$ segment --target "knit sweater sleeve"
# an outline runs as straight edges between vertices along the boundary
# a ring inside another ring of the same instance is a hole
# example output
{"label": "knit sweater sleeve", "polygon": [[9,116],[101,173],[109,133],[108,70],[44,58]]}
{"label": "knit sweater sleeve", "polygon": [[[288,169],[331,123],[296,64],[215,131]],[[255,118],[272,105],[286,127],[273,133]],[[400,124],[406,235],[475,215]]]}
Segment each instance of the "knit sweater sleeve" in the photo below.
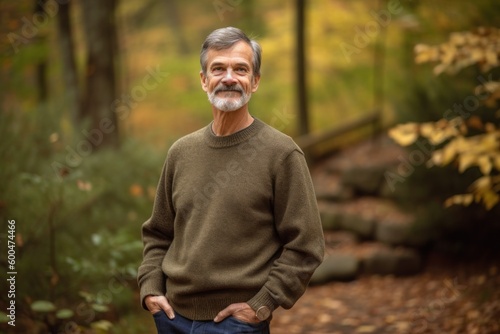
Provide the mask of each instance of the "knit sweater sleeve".
{"label": "knit sweater sleeve", "polygon": [[258,293],[251,299],[247,303],[255,310],[264,305],[273,310],[279,306],[287,309],[292,307],[304,292],[314,271],[323,260],[324,252],[324,238],[312,182],[304,156],[300,150],[296,149],[284,158],[277,169],[274,184],[274,216],[276,229],[283,246],[282,253],[275,261],[268,276],[267,281]]}
{"label": "knit sweater sleeve", "polygon": [[166,295],[165,275],[162,270],[162,263],[166,253],[173,239],[173,224],[175,215],[171,199],[171,179],[169,169],[168,159],[167,157],[158,185],[153,207],[152,215],[142,226],[142,239],[144,244],[143,259],[138,271],[138,282],[140,290],[140,298],[142,307],[146,309],[144,302],[145,297],[149,295]]}

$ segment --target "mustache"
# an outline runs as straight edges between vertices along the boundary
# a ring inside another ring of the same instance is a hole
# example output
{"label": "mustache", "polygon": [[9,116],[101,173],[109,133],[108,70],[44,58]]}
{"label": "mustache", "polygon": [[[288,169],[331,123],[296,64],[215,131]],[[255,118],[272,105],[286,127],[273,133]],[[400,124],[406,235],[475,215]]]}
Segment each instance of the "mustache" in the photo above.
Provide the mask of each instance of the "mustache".
{"label": "mustache", "polygon": [[239,92],[243,94],[244,92],[241,86],[237,84],[232,85],[228,86],[223,84],[219,84],[214,90],[214,94],[217,94],[218,92],[225,91],[235,91]]}

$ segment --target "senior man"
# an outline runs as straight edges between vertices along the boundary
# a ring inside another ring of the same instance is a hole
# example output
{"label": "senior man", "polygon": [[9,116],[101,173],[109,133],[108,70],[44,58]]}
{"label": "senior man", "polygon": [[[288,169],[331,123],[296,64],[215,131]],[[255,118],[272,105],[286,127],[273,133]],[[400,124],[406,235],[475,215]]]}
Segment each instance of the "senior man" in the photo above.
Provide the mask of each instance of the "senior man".
{"label": "senior man", "polygon": [[237,28],[228,27],[214,30],[203,43],[200,56],[201,69],[200,76],[202,89],[206,92],[212,108],[213,120],[209,125],[178,140],[170,148],[161,174],[151,217],[142,226],[144,253],[138,276],[142,306],[153,314],[158,333],[269,333],[269,325],[273,310],[279,307],[291,308],[304,292],[312,274],[324,257],[324,240],[314,192],[308,168],[303,153],[293,140],[250,114],[249,103],[252,94],[258,90],[260,80],[261,46]]}

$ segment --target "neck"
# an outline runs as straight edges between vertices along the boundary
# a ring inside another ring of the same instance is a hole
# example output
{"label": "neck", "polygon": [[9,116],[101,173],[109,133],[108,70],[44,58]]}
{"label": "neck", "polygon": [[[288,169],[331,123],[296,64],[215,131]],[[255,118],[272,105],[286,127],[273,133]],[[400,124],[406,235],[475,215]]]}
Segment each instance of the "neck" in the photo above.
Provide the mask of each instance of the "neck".
{"label": "neck", "polygon": [[253,120],[253,119],[245,105],[245,107],[234,111],[228,112],[221,111],[213,107],[213,115],[214,121],[212,125],[212,129],[216,136],[227,136],[237,132],[251,125]]}

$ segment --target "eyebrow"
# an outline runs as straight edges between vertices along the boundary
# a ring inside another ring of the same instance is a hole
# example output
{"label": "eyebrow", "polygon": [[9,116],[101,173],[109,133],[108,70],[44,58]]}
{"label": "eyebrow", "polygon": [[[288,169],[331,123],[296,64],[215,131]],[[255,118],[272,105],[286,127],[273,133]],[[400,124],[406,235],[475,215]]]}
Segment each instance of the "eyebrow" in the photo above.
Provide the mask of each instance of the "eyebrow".
{"label": "eyebrow", "polygon": [[[247,63],[243,62],[239,62],[235,64],[235,67],[244,67],[248,69],[250,68],[250,65]],[[211,68],[219,66],[226,66],[226,63],[220,62],[215,62],[211,64],[210,67]]]}
{"label": "eyebrow", "polygon": [[247,63],[243,62],[239,62],[234,65],[239,66],[250,68],[249,67],[251,66]]}

